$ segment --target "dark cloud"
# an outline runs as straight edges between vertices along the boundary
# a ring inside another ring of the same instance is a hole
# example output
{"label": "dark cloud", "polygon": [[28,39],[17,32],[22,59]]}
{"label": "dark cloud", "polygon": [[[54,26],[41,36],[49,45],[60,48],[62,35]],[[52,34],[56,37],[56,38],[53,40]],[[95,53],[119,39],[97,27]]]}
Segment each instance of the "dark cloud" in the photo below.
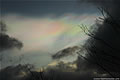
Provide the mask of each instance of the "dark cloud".
{"label": "dark cloud", "polygon": [[[2,1],[1,4],[2,2],[1,9],[1,13],[2,15],[11,14],[17,14],[25,16],[33,17],[38,16],[42,17],[43,16],[52,15],[54,18],[54,16],[56,17],[64,15],[65,13],[68,14],[66,13],[70,14],[68,13],[82,14],[87,12],[89,14],[96,13],[96,11],[95,7],[88,3],[89,4],[82,4],[80,5],[77,3],[78,2],[73,0],[69,1],[64,0],[60,1],[52,0],[43,1],[39,0],[41,1],[37,0],[35,1],[31,0],[33,1],[21,0],[23,1],[17,0],[18,1],[14,0],[11,0],[13,1],[6,0],[8,1]],[[87,7],[84,6],[91,6],[86,8]]]}
{"label": "dark cloud", "polygon": [[79,51],[80,49],[80,47],[78,46],[72,46],[74,47],[69,47],[65,49],[58,51],[57,53],[52,55],[52,58],[55,59],[59,59],[67,56],[72,55]]}
{"label": "dark cloud", "polygon": [[[99,66],[95,64],[88,60],[90,59],[87,57],[87,60],[82,57],[78,55],[78,57],[75,61],[66,63],[62,62],[58,62],[58,65],[51,67],[46,70],[51,71],[52,70],[56,72],[55,74],[59,73],[58,74],[58,75],[63,76],[63,74],[67,76],[65,77],[60,79],[60,80],[64,80],[68,79],[73,80],[82,80],[80,79],[85,80],[91,80],[95,77],[103,77],[101,78],[106,77],[111,77],[110,75]],[[51,57],[53,57],[53,59],[60,59],[64,57],[66,57],[70,55],[74,55],[79,53],[80,50],[81,52],[81,48],[77,46],[73,46],[75,47],[70,47],[62,50],[57,53]],[[69,67],[69,65],[76,65],[76,68]],[[82,54],[80,51],[80,55]],[[48,72],[50,73],[52,72]],[[69,76],[70,75],[72,76]]]}
{"label": "dark cloud", "polygon": [[0,79],[5,80],[26,80],[26,79],[30,72],[29,73],[28,66],[32,66],[29,64],[24,65],[18,64],[20,65],[13,66],[9,66],[5,68],[0,70]]}
{"label": "dark cloud", "polygon": [[7,31],[6,26],[7,25],[3,23],[5,22],[0,21],[0,33],[3,33]]}
{"label": "dark cloud", "polygon": [[22,47],[22,43],[16,39],[8,36],[9,35],[4,34],[0,34],[0,42],[1,40],[0,45],[0,51],[3,50],[14,48],[16,47],[16,48],[20,49]]}
{"label": "dark cloud", "polygon": [[7,31],[6,26],[7,25],[2,22],[0,22],[0,51],[7,50],[7,49],[16,48],[20,49],[23,45],[20,41],[16,39],[11,37],[5,33]]}
{"label": "dark cloud", "polygon": [[[85,60],[80,57],[79,56],[79,60],[78,58],[75,62],[71,63],[68,63],[64,64],[66,63],[61,63],[61,62],[55,67],[50,68],[48,67],[50,69],[45,69],[45,72],[43,73],[44,77],[43,75],[44,79],[42,80],[93,80],[93,78],[97,77],[101,78],[110,77],[109,74],[108,74],[105,72],[100,71],[103,69],[99,69],[98,71],[98,67],[97,67],[92,64],[88,64]],[[79,69],[78,69],[75,71],[69,70],[68,67],[65,67],[69,65],[69,64],[73,64],[74,63],[79,64]],[[41,80],[40,78],[40,72],[34,74],[38,77],[39,77],[37,80]],[[27,80],[29,80],[33,79],[33,76],[29,76]],[[59,68],[56,68],[57,67]]]}
{"label": "dark cloud", "polygon": [[[63,68],[64,67],[59,67],[60,69],[57,69],[57,70],[54,68],[47,70],[46,70],[42,72],[34,71],[34,67],[31,67],[31,65],[19,65],[21,64],[14,66],[9,66],[5,68],[0,70],[0,79],[5,80],[93,80],[93,78],[98,77],[110,77],[109,75],[105,74],[103,76],[103,73],[99,73],[99,71],[97,74],[97,69],[99,68],[96,68],[90,65],[86,64],[86,62],[84,61],[85,60],[79,57],[79,59],[78,59],[74,62],[73,63],[81,64],[79,65],[80,69],[75,72],[70,72],[62,71],[63,69],[60,68]],[[60,64],[60,66],[64,66],[66,64]]]}
{"label": "dark cloud", "polygon": [[120,5],[119,6],[120,2],[119,0],[78,0],[78,1],[82,2],[81,1],[85,2],[89,2],[93,4],[98,7],[104,7],[110,14],[112,16],[116,19],[119,19],[119,15],[120,13],[119,9]]}
{"label": "dark cloud", "polygon": [[[20,65],[13,67],[8,67],[2,70],[1,72],[3,76],[2,75],[3,78],[1,79],[8,80],[92,80],[93,78],[92,79],[91,74],[87,73],[89,74],[83,74],[79,75],[81,74],[74,72],[63,72],[55,70],[52,70],[48,72],[43,72],[31,71],[29,74],[29,71],[26,75],[25,77],[25,75],[23,76],[24,75],[19,73],[24,72],[26,73],[26,70],[23,69],[27,69],[23,66],[18,66]],[[11,74],[9,73],[11,71],[13,72]],[[17,77],[21,75],[22,75],[21,77]],[[15,71],[12,71],[13,69]],[[16,73],[17,71],[17,75]]]}

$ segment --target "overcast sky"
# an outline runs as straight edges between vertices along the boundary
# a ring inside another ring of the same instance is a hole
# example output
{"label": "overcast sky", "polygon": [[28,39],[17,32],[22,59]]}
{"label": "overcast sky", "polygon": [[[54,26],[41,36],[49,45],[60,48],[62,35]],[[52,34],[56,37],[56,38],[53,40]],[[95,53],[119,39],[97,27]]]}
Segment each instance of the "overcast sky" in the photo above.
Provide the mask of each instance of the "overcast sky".
{"label": "overcast sky", "polygon": [[99,16],[97,8],[90,3],[85,3],[79,2],[76,0],[33,0],[27,1],[29,0],[2,0],[1,3],[1,8],[0,6],[2,16],[0,16],[1,19],[7,24],[8,32],[7,32],[9,35],[14,37],[22,41],[24,45],[24,46],[21,51],[15,52],[17,51],[13,51],[17,54],[13,54],[13,52],[10,52],[12,54],[9,54],[11,58],[11,56],[17,56],[17,57],[23,54],[24,54],[25,58],[25,63],[29,62],[34,64],[38,66],[42,66],[46,65],[51,62],[51,54],[55,53],[60,50],[67,47],[76,45],[81,44],[87,39],[87,35],[86,37],[83,32],[78,26],[78,25],[82,24],[86,24],[88,27],[92,25],[94,22],[97,16]]}

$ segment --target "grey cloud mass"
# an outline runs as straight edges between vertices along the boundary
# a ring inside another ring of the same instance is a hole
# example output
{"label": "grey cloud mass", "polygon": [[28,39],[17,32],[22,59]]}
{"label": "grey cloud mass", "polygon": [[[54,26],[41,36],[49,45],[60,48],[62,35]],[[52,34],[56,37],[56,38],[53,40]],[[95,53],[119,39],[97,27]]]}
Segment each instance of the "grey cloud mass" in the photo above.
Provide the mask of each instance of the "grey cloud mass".
{"label": "grey cloud mass", "polygon": [[6,26],[6,24],[1,21],[0,24],[0,51],[1,51],[13,48],[17,47],[19,49],[24,45],[18,40],[9,36],[9,35],[5,33],[7,31]]}
{"label": "grey cloud mass", "polygon": [[58,51],[56,54],[52,55],[52,58],[55,59],[59,59],[63,57],[66,57],[67,56],[76,54],[79,50],[80,52],[80,47],[78,46],[72,46],[74,47],[69,47],[65,49]]}

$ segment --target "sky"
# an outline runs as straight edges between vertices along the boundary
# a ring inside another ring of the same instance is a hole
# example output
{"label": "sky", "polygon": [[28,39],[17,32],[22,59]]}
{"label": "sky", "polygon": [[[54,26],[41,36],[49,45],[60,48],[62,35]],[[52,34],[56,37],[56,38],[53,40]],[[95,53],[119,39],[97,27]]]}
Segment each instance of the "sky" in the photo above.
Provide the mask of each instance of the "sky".
{"label": "sky", "polygon": [[[51,55],[52,54],[53,54],[60,50],[71,46],[83,44],[86,39],[88,38],[78,26],[82,24],[84,24],[88,26],[89,27],[93,24],[98,16],[100,16],[98,9],[90,3],[89,2],[85,3],[79,2],[76,0],[43,0],[29,0],[31,1],[25,0],[2,0],[1,2],[1,6],[0,8],[1,10],[0,15],[1,13],[0,19],[4,21],[6,23],[8,31],[7,32],[9,35],[14,37],[21,41],[23,44],[24,45],[22,49],[19,51],[16,50],[12,51],[11,50],[2,52],[3,53],[8,56],[6,60],[4,60],[6,64],[3,65],[5,66],[10,64],[19,63],[17,62],[22,54],[23,57],[23,62],[26,63],[30,63],[34,64],[38,67],[44,66],[52,62]],[[11,59],[14,61],[8,64],[8,60],[7,59]]]}

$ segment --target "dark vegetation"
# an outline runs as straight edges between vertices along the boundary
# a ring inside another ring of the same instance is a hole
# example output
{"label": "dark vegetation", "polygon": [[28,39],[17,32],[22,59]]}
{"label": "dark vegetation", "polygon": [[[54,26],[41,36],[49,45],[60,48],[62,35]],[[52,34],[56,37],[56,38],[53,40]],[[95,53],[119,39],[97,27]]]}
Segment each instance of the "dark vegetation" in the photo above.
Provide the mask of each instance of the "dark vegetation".
{"label": "dark vegetation", "polygon": [[102,18],[100,17],[96,20],[96,24],[98,28],[97,29],[93,29],[92,33],[85,25],[80,26],[81,28],[84,32],[84,33],[90,37],[87,41],[87,42],[83,47],[83,49],[87,51],[86,57],[83,56],[78,53],[79,55],[80,56],[84,58],[84,59],[92,64],[93,64],[99,67],[104,71],[108,73],[112,77],[120,77],[120,49],[119,44],[120,46],[120,24],[118,19],[114,18],[114,16],[110,15],[112,14],[108,12],[108,10],[102,7],[98,9],[101,11],[101,12],[103,16]]}

